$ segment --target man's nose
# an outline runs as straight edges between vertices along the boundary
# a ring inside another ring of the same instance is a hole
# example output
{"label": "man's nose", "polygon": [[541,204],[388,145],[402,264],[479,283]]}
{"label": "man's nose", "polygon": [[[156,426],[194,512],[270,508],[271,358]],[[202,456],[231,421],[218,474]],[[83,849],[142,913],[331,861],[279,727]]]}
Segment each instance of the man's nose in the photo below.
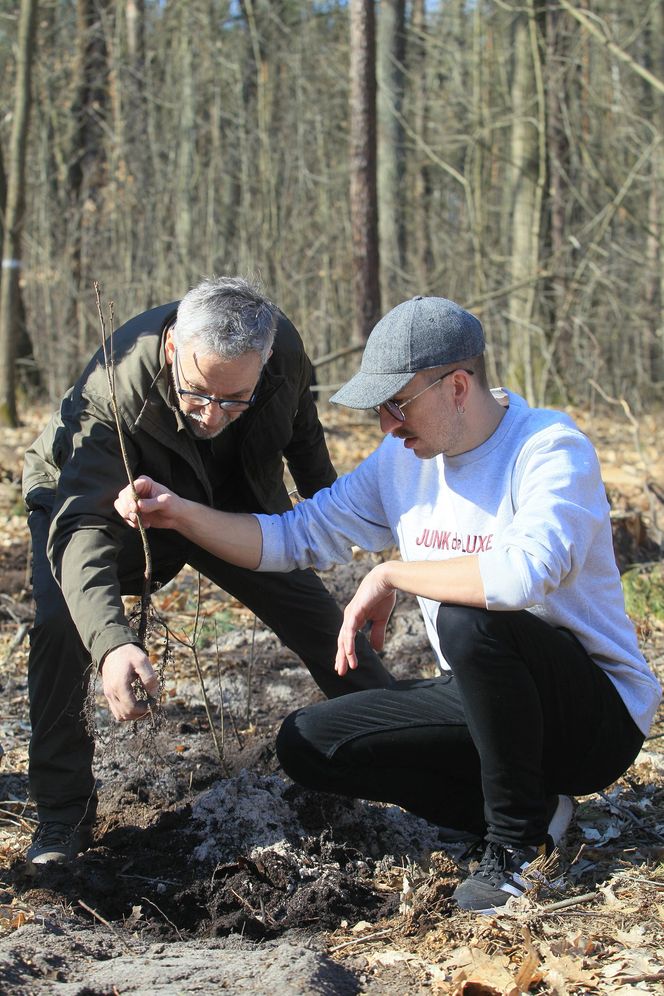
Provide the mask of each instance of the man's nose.
{"label": "man's nose", "polygon": [[217,425],[229,419],[229,415],[215,403],[212,403],[205,406],[202,410],[202,416],[204,423],[209,426]]}
{"label": "man's nose", "polygon": [[381,431],[385,434],[391,433],[404,423],[390,414],[384,406],[381,406],[379,413],[379,422]]}

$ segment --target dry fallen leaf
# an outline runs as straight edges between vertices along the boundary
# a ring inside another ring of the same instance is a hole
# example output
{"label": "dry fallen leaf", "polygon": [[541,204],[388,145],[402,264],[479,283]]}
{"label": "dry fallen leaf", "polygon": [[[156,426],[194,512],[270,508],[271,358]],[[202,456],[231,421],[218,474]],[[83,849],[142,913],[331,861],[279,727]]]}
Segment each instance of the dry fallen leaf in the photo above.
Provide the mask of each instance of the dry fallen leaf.
{"label": "dry fallen leaf", "polygon": [[597,988],[598,976],[595,966],[586,966],[583,960],[568,955],[558,956],[552,955],[543,966],[543,974],[545,982],[550,986],[555,987],[555,991],[563,993],[568,992],[570,987],[583,987],[584,992],[592,992]]}
{"label": "dry fallen leaf", "polygon": [[445,965],[448,971],[456,965],[456,971],[452,971],[453,994],[475,994],[475,996],[511,996],[520,992],[510,968],[510,962],[507,956],[499,954],[490,955],[480,949],[464,947]]}
{"label": "dry fallen leaf", "polygon": [[27,910],[17,907],[15,899],[10,905],[0,905],[0,933],[9,933],[19,929],[34,920],[34,914],[31,910]]}

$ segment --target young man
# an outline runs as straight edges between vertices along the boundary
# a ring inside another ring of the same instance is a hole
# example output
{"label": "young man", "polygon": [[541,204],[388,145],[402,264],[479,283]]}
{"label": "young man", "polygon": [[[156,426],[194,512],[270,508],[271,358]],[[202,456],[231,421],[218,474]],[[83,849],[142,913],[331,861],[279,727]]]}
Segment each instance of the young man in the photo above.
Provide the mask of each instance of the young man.
{"label": "young man", "polygon": [[[608,507],[594,448],[566,414],[530,408],[523,399],[507,391],[507,407],[500,404],[486,383],[483,329],[478,319],[446,299],[417,297],[398,306],[380,321],[368,339],[360,370],[331,400],[358,409],[376,408],[386,439],[357,469],[285,515],[226,517],[177,498],[152,481],[139,481],[140,509],[147,524],[170,527],[234,562],[263,571],[285,570],[310,564],[322,568],[350,558],[352,544],[377,551],[397,542],[403,560],[381,563],[365,577],[344,613],[335,666],[342,676],[362,666],[353,644],[357,632],[369,621],[372,646],[380,649],[397,590],[418,596],[431,643],[441,666],[440,678],[399,682],[395,688],[364,691],[294,712],[284,722],[276,745],[284,768],[297,781],[312,788],[397,804],[448,829],[483,839],[483,859],[454,893],[458,904],[468,910],[491,911],[528,887],[523,873],[539,854],[550,852],[563,835],[572,814],[571,795],[595,792],[621,776],[637,755],[662,693],[638,648],[634,630],[627,617],[613,551]],[[125,490],[116,506],[133,523],[136,507]]]}
{"label": "young man", "polygon": [[[119,521],[112,504],[126,477],[100,349],[62,401],[60,409],[26,455],[23,484],[33,542],[33,581],[36,615],[30,646],[29,687],[31,708],[30,791],[38,806],[39,824],[26,859],[31,869],[52,861],[66,861],[88,845],[97,802],[92,771],[93,744],[83,713],[90,668],[100,666],[104,692],[116,720],[133,720],[146,714],[146,702],[137,700],[131,685],[137,677],[150,695],[158,691],[158,679],[124,614],[121,594],[141,593],[145,560],[140,539]],[[311,367],[296,329],[263,295],[241,278],[224,277],[203,282],[178,302],[144,312],[119,329],[113,338],[115,392],[131,474],[152,474],[197,502],[229,510],[280,512],[291,507],[282,476],[285,457],[301,495],[310,496],[336,479],[310,389]],[[232,566],[174,533],[151,532],[153,582],[166,584],[187,562],[255,612],[304,661],[321,690],[330,697],[353,690],[333,669],[341,611],[312,571],[257,574]],[[363,637],[357,643],[367,668],[357,687],[388,686],[392,680]]]}

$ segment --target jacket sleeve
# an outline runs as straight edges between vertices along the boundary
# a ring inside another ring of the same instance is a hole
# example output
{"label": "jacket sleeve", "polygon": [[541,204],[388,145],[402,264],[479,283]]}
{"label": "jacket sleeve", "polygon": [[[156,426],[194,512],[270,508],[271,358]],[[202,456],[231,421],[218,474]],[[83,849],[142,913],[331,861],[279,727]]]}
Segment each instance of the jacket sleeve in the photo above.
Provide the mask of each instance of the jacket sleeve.
{"label": "jacket sleeve", "polygon": [[330,486],[336,478],[336,472],[331,461],[311,388],[312,368],[310,361],[302,347],[299,353],[299,366],[296,387],[298,394],[298,406],[293,423],[291,440],[283,453],[293,478],[302,497],[310,497],[322,488]]}
{"label": "jacket sleeve", "polygon": [[[79,395],[63,406],[63,426],[54,441],[54,457],[61,470],[48,541],[48,554],[55,577],[62,590],[73,620],[84,644],[96,662],[100,662],[109,650],[126,643],[138,643],[135,631],[129,626],[124,611],[117,568],[125,527],[114,510],[113,501],[127,478],[118,440],[116,425],[111,414],[101,406]],[[132,472],[136,469],[138,461],[131,437],[127,432],[125,442]]]}

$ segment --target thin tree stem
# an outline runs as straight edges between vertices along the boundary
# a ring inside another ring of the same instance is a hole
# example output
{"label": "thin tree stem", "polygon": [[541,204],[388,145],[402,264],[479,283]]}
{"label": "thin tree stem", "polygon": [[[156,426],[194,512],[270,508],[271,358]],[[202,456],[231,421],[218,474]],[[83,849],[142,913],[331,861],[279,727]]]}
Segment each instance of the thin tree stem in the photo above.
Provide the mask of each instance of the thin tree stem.
{"label": "thin tree stem", "polygon": [[[106,327],[101,304],[99,283],[95,280],[94,287],[97,310],[100,323],[101,337],[105,368],[109,389],[111,404],[116,425],[121,454],[134,501],[138,502],[138,497],[134,489],[132,472],[129,464],[117,404],[115,389],[115,368],[113,351],[114,318],[113,303],[109,301],[110,333],[107,342]],[[137,523],[142,542],[145,562],[143,588],[141,598],[141,605],[137,635],[141,646],[145,647],[151,597],[152,567],[152,560],[146,532],[139,511],[137,517]]]}

